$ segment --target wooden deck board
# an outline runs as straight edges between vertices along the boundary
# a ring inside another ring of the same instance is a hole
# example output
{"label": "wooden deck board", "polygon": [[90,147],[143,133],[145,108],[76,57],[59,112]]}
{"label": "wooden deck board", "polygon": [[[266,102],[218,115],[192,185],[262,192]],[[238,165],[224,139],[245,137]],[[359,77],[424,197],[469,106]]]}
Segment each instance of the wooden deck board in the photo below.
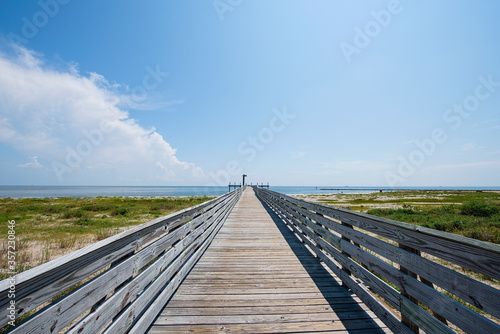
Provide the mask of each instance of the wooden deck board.
{"label": "wooden deck board", "polygon": [[150,333],[276,333],[280,332],[295,333],[324,333],[328,332],[343,333],[377,333],[390,332],[358,298],[340,284],[340,280],[310,252],[276,216],[268,211],[258,199],[251,188],[247,188],[215,239],[150,328]]}

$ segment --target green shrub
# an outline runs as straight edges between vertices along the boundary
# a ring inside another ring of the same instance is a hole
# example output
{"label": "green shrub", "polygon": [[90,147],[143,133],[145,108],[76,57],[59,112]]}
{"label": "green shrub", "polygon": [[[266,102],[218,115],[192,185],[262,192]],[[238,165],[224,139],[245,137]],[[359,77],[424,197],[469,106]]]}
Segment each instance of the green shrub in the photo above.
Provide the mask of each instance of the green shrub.
{"label": "green shrub", "polygon": [[500,243],[500,231],[498,228],[490,226],[474,226],[467,230],[463,233],[464,236],[493,243]]}
{"label": "green shrub", "polygon": [[472,200],[470,201],[464,202],[460,208],[460,213],[464,215],[474,216],[481,217],[489,217],[500,212],[500,207],[492,203],[481,200]]}
{"label": "green shrub", "polygon": [[59,205],[49,205],[45,207],[45,212],[51,214],[56,213],[60,213],[64,211],[66,209],[63,206]]}
{"label": "green shrub", "polygon": [[82,209],[86,211],[97,212],[109,211],[110,210],[115,209],[118,207],[116,205],[104,204],[88,204],[83,206],[82,205]]}
{"label": "green shrub", "polygon": [[65,219],[80,218],[86,216],[86,214],[83,210],[77,209],[79,210],[74,210],[66,212],[62,215],[62,218]]}
{"label": "green shrub", "polygon": [[111,215],[115,216],[120,215],[126,215],[128,211],[127,208],[123,207],[117,207],[111,211]]}
{"label": "green shrub", "polygon": [[80,218],[75,222],[77,225],[86,226],[88,225],[92,222],[87,218]]}

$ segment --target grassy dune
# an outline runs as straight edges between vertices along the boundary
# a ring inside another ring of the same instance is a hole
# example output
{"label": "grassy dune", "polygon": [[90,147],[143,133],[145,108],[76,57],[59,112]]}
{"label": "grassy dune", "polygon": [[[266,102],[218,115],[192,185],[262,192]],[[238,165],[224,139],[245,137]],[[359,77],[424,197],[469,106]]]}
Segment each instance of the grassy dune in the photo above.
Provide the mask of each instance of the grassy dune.
{"label": "grassy dune", "polygon": [[400,192],[361,194],[303,195],[299,197],[325,204],[359,211],[378,216],[440,230],[494,243],[500,243],[500,193],[494,192],[452,191],[405,191]]}
{"label": "grassy dune", "polygon": [[8,221],[15,220],[16,250],[17,273],[23,271],[123,231],[161,216],[207,201],[213,197],[181,197],[159,198],[128,198],[120,197],[104,198],[68,198],[18,199],[6,198],[0,199],[0,256],[0,279],[7,278],[6,270],[7,266],[8,234]]}

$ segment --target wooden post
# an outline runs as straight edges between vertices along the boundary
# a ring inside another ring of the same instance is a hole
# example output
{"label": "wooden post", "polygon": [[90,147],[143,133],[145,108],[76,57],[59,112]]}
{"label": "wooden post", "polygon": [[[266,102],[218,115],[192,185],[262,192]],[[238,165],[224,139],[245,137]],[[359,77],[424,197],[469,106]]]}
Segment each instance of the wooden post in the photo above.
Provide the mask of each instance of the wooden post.
{"label": "wooden post", "polygon": [[[444,318],[444,317],[433,310],[431,310],[432,315],[437,319],[443,323],[443,324],[448,325],[446,318]],[[420,276],[420,278],[421,282],[434,289],[434,286],[432,282]]]}
{"label": "wooden post", "polygon": [[[414,324],[408,319],[404,316],[402,316],[403,322],[409,326],[413,330],[418,334],[418,327]],[[437,319],[443,323],[443,324],[448,325],[446,318],[439,314],[433,310],[430,310],[432,315]],[[421,252],[420,251],[404,245],[400,244],[399,243],[399,247],[406,250],[418,255],[421,256]],[[412,277],[418,280],[418,276],[404,267],[400,265],[400,270]],[[422,277],[419,277],[421,282],[430,287],[435,288],[432,282]],[[410,300],[418,305],[418,300],[410,296],[403,292],[401,293],[410,299]],[[416,328],[416,331],[408,324],[409,323],[413,324]],[[409,322],[407,324],[405,321],[405,320]]]}
{"label": "wooden post", "polygon": [[[419,327],[409,319],[403,314],[401,314],[402,320],[402,322],[408,326],[414,333],[418,334],[419,332]],[[409,251],[418,255],[420,255],[420,251],[417,250],[399,243],[399,247],[405,250]],[[400,270],[404,273],[416,279],[418,278],[418,276],[404,267],[400,265]],[[405,292],[401,290],[401,294],[409,299],[409,300],[418,305],[418,300],[415,298],[409,295]]]}
{"label": "wooden post", "polygon": [[[346,267],[343,264],[342,266],[342,270],[346,271],[349,274],[347,275],[351,275],[351,271]],[[342,235],[341,239],[348,241],[346,242],[351,242],[351,239],[348,238],[343,235]],[[342,222],[341,221],[341,225],[348,226],[346,227],[353,228],[352,225]],[[350,257],[350,254],[349,254],[341,249],[341,253],[346,255]],[[342,286],[348,287],[347,286],[343,281],[342,284]]]}

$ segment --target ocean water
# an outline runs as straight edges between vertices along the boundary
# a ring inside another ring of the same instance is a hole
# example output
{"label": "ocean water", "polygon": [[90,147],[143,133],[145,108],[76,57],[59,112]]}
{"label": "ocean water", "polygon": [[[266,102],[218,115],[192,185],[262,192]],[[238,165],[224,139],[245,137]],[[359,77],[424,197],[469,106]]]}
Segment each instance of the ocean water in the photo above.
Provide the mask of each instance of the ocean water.
{"label": "ocean water", "polygon": [[[155,197],[178,196],[218,196],[228,192],[228,186],[217,187],[195,186],[0,186],[0,198],[12,197],[13,198],[34,198],[57,197],[95,197],[99,196],[106,197],[120,196],[127,197]],[[270,189],[285,194],[317,194],[340,193],[367,193],[383,191],[383,192],[399,190],[500,190],[500,187],[402,187],[398,188],[376,187],[349,187],[327,186],[270,186]]]}
{"label": "ocean water", "polygon": [[96,197],[100,196],[105,197],[156,197],[179,196],[219,196],[229,191],[227,187],[179,186],[0,186],[0,198],[10,197],[17,198],[34,198],[57,197]]}

